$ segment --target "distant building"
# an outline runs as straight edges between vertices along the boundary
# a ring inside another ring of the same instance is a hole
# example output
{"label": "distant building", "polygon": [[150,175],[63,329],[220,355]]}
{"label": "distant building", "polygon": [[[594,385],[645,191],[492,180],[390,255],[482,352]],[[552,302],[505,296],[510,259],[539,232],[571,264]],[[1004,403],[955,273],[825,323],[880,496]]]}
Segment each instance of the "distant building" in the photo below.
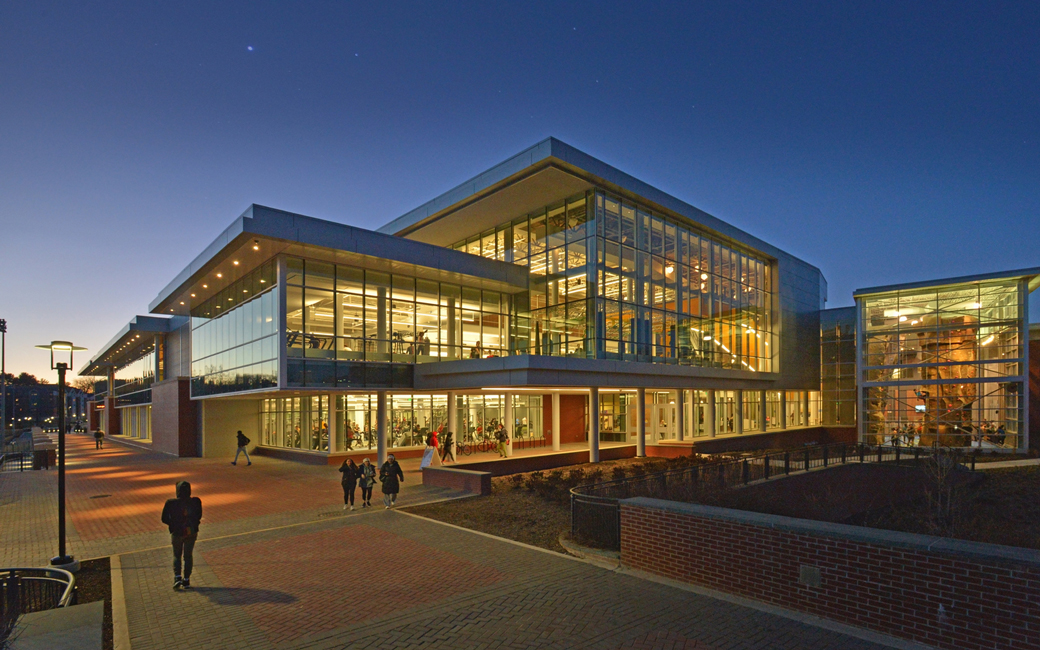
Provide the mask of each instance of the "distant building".
{"label": "distant building", "polygon": [[[57,384],[21,385],[7,384],[6,389],[7,426],[12,430],[34,426],[48,427],[57,425],[58,405]],[[88,407],[93,395],[74,388],[66,387],[66,420],[68,424],[86,426],[88,414]]]}

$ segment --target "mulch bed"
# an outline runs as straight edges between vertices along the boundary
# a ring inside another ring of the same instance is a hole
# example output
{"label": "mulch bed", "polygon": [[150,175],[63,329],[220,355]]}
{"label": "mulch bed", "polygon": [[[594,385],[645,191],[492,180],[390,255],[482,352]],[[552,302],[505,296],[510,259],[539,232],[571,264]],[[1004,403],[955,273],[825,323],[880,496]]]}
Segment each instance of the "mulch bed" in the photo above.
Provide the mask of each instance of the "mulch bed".
{"label": "mulch bed", "polygon": [[524,489],[512,489],[501,479],[493,479],[493,494],[482,497],[475,497],[409,508],[409,512],[452,524],[554,551],[565,553],[565,549],[559,544],[559,534],[570,529],[570,509],[568,504],[547,500]]}
{"label": "mulch bed", "polygon": [[77,604],[84,604],[104,600],[103,639],[103,650],[113,650],[112,601],[110,563],[109,558],[105,557],[81,562],[81,569],[75,574],[77,598]]}

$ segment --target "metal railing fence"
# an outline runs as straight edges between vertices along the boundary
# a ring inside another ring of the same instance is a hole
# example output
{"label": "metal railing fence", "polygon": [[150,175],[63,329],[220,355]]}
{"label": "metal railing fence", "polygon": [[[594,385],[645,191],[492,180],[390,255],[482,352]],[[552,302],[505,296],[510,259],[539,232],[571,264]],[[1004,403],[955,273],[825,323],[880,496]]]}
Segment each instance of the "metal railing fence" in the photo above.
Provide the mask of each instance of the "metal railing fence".
{"label": "metal railing fence", "polygon": [[17,568],[0,568],[0,646],[8,639],[18,618],[24,614],[67,606],[75,604],[75,578],[70,572],[55,568]]}
{"label": "metal railing fence", "polygon": [[[645,497],[675,500],[691,500],[707,491],[720,491],[829,466],[853,463],[898,462],[902,460],[920,461],[934,455],[939,450],[931,448],[888,446],[873,446],[862,443],[837,443],[826,445],[811,445],[801,449],[768,453],[731,460],[711,461],[668,470],[576,487],[570,491],[572,524],[571,533],[575,539],[613,550],[620,550],[620,500],[635,497]],[[964,459],[975,470],[975,455],[969,455]]]}

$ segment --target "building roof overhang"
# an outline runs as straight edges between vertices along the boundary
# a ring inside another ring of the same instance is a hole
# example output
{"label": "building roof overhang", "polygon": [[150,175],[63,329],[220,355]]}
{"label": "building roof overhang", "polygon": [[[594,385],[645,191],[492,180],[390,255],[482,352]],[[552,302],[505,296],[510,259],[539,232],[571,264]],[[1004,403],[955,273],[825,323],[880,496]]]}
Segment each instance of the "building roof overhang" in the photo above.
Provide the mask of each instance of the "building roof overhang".
{"label": "building roof overhang", "polygon": [[192,305],[201,303],[279,254],[285,254],[334,263],[353,265],[384,272],[407,274],[415,277],[510,293],[527,290],[527,269],[511,264],[467,254],[427,243],[405,239],[343,224],[309,217],[254,204],[238,218],[164,288],[148,307],[153,314],[189,316]]}
{"label": "building roof overhang", "polygon": [[154,335],[167,333],[184,322],[183,319],[172,319],[167,317],[139,315],[126,324],[79,372],[79,376],[106,376],[110,369],[119,369],[141,358],[154,348]]}
{"label": "building roof overhang", "polygon": [[1028,291],[1031,292],[1040,287],[1040,267],[1029,268],[947,278],[909,283],[872,287],[855,290],[853,296],[857,299],[865,296],[921,289],[949,287],[998,281],[1012,281],[1025,280],[1028,284]]}
{"label": "building roof overhang", "polygon": [[739,248],[751,249],[773,259],[783,256],[794,257],[772,245],[573,147],[555,138],[550,137],[379,228],[378,232],[425,241],[443,246],[451,245],[462,237],[494,227],[536,209],[595,187],[599,187],[691,225]]}

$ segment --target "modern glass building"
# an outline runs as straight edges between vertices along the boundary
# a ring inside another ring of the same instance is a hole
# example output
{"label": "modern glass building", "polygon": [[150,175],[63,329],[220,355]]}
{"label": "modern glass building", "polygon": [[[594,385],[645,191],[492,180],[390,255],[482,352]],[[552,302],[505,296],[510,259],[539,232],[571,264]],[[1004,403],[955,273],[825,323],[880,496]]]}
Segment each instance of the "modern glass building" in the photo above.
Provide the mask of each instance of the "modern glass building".
{"label": "modern glass building", "polygon": [[859,388],[859,428],[863,440],[880,444],[1017,449],[1026,447],[1028,434],[1029,350],[1028,294],[1037,287],[1040,268],[986,275],[860,290],[855,293],[858,327],[857,363]]}
{"label": "modern glass building", "polygon": [[[214,456],[234,452],[234,431],[241,429],[266,453],[316,462],[334,462],[348,454],[420,453],[429,431],[452,431],[462,453],[481,447],[502,422],[513,446],[539,452],[583,448],[597,461],[601,454],[653,453],[720,436],[760,436],[765,445],[793,429],[844,426],[852,440],[858,404],[862,437],[886,441],[884,430],[909,426],[917,411],[898,407],[904,375],[891,372],[910,357],[882,358],[873,351],[887,335],[903,346],[907,326],[887,312],[910,313],[901,301],[924,300],[899,290],[857,295],[858,309],[825,310],[827,284],[818,268],[554,139],[548,139],[374,231],[252,205],[158,294],[146,315],[133,320],[80,373],[105,376],[113,390],[104,393],[96,426],[118,433],[121,426],[168,454]],[[1005,291],[977,294],[981,357],[975,362],[989,420],[1025,412],[1006,381],[1021,381],[1024,365],[1003,360],[999,382],[990,349],[1024,354],[1024,338],[1000,327],[1026,313]],[[937,399],[948,375],[921,369],[919,384]],[[938,351],[947,320],[935,315],[929,323],[937,342],[919,344]],[[1009,440],[1023,441],[1023,417],[1005,426]],[[931,428],[938,432],[952,417],[936,410]],[[1017,280],[1015,299],[1025,301],[1025,280]],[[882,326],[863,317],[880,309]],[[858,374],[859,361],[875,364]]]}

